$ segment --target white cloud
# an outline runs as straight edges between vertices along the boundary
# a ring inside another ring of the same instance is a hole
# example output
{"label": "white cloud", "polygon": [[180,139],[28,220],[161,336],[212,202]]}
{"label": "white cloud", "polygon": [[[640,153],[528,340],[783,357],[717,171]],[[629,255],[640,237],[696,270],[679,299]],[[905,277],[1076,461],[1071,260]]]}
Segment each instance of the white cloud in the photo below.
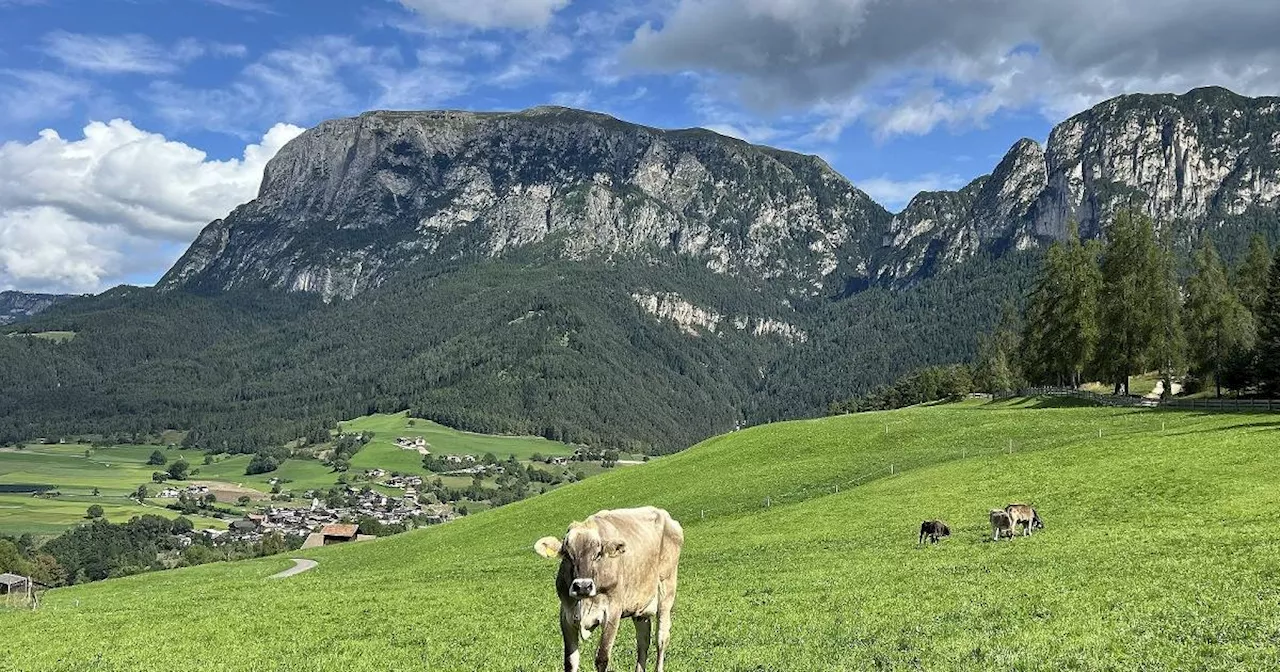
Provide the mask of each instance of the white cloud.
{"label": "white cloud", "polygon": [[[1280,3],[1251,0],[1158,0],[1051,2],[1020,0],[782,0],[672,0],[660,19],[642,25],[621,55],[623,63],[641,71],[692,72],[705,76],[708,91],[728,93],[756,111],[824,107],[830,112],[814,137],[833,138],[853,119],[865,119],[882,135],[925,133],[939,126],[962,127],[978,124],[1003,110],[1035,110],[1056,119],[1123,92],[1181,92],[1202,85],[1222,85],[1247,95],[1280,93],[1280,44],[1274,38],[1274,27],[1280,24]],[[851,103],[865,107],[856,115],[842,114],[838,109]]]}
{"label": "white cloud", "polygon": [[84,35],[59,31],[45,36],[44,52],[74,69],[103,73],[127,73],[162,74],[177,71],[178,62],[159,45],[146,36],[140,35],[102,36]]}
{"label": "white cloud", "polygon": [[966,181],[956,175],[946,175],[930,173],[903,180],[897,180],[884,176],[858,180],[854,180],[854,184],[892,212],[899,212],[914,196],[923,191],[955,190],[965,185]]}
{"label": "white cloud", "polygon": [[0,120],[21,121],[44,119],[63,115],[71,105],[87,96],[90,90],[89,84],[81,80],[45,71],[11,70],[0,70]]}
{"label": "white cloud", "polygon": [[485,29],[509,28],[514,29],[532,29],[544,26],[550,21],[555,13],[569,5],[571,0],[399,0],[403,6],[420,14],[423,18]]}
{"label": "white cloud", "polygon": [[239,11],[266,14],[276,14],[278,13],[267,4],[258,0],[205,0],[206,2]]}
{"label": "white cloud", "polygon": [[232,81],[218,88],[189,88],[170,81],[154,83],[143,95],[162,119],[175,126],[214,130],[247,137],[246,129],[261,128],[264,123],[277,120],[309,126],[329,116],[348,115],[374,108],[431,108],[466,91],[472,85],[469,77],[440,63],[438,54],[427,52],[417,64],[407,64],[397,47],[372,47],[338,35],[314,38],[291,48],[272,51],[246,66]]}
{"label": "white cloud", "polygon": [[580,90],[578,91],[567,91],[557,92],[552,95],[551,100],[552,104],[561,106],[577,108],[587,108],[591,103],[592,99],[591,92],[586,90]]}
{"label": "white cloud", "polygon": [[303,129],[285,124],[274,125],[257,143],[246,146],[240,159],[211,160],[200,150],[137,128],[126,119],[87,124],[80,139],[65,139],[50,129],[30,143],[9,142],[0,146],[0,273],[0,287],[92,292],[122,274],[125,258],[167,243],[188,242],[206,224],[255,196],[267,160]]}
{"label": "white cloud", "polygon": [[59,60],[72,69],[104,74],[170,74],[178,71],[181,66],[205,55],[242,57],[248,51],[243,45],[209,42],[188,38],[180,40],[170,46],[164,46],[143,35],[133,34],[111,36],[78,34],[62,31],[56,31],[44,36],[44,52]]}

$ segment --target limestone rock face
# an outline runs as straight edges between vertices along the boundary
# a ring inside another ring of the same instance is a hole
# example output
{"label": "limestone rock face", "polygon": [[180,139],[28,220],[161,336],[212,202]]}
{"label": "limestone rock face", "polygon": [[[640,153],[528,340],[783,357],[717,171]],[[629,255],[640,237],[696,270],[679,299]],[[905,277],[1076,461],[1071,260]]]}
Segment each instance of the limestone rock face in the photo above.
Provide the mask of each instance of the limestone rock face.
{"label": "limestone rock face", "polygon": [[325,122],[294,139],[267,165],[258,198],[210,225],[161,282],[162,287],[184,286],[216,291],[256,285],[346,298],[383,282],[405,264],[424,259],[448,261],[494,257],[535,244],[548,244],[565,259],[668,254],[691,256],[718,272],[784,280],[798,293],[815,294],[843,284],[847,277],[867,273],[889,214],[818,158],[759,147],[702,130],[663,131],[626,123],[604,115],[559,108],[536,108],[517,113],[377,112]]}
{"label": "limestone rock face", "polygon": [[67,297],[66,295],[25,293],[16,291],[0,291],[0,326],[16,323],[37,315]]}
{"label": "limestone rock face", "polygon": [[1063,122],[1052,130],[1045,149],[1027,138],[1015,144],[993,172],[956,192],[929,192],[918,195],[890,224],[885,255],[877,277],[890,284],[909,284],[927,275],[955,266],[980,253],[1030,248],[1065,236],[1067,223],[1075,220],[1086,237],[1100,237],[1102,226],[1119,208],[1135,207],[1151,215],[1159,226],[1172,226],[1181,244],[1190,245],[1204,229],[1231,225],[1232,218],[1251,212],[1275,210],[1280,204],[1280,98],[1245,98],[1220,88],[1196,89],[1184,95],[1130,95],[1109,100]]}
{"label": "limestone rock face", "polygon": [[794,297],[833,296],[875,284],[902,288],[981,256],[1033,248],[1064,236],[1068,221],[1078,221],[1084,236],[1099,237],[1103,223],[1120,207],[1142,208],[1189,246],[1205,231],[1255,226],[1258,214],[1273,219],[1280,202],[1280,98],[1248,98],[1210,87],[1179,95],[1130,95],[1109,100],[1056,126],[1044,146],[1027,138],[1014,144],[992,172],[957,191],[921,192],[894,217],[818,158],[749,144],[700,129],[666,131],[630,124],[605,115],[556,107],[541,107],[514,113],[378,112],[324,122],[287,144],[267,166],[258,197],[208,226],[160,283],[161,288],[185,287],[206,291],[261,287],[347,298],[383,283],[410,263],[476,261],[533,249],[565,259],[684,258],[731,276],[782,283]]}

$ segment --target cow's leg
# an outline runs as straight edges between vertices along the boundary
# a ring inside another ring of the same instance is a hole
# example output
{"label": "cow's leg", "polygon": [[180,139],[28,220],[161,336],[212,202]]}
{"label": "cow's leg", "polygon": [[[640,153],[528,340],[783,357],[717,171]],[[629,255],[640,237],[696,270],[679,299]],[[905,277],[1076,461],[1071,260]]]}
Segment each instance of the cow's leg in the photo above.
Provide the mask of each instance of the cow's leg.
{"label": "cow's leg", "polygon": [[561,626],[564,650],[564,672],[579,672],[580,666],[579,637],[580,632],[577,624],[572,622],[566,615],[561,617]]}
{"label": "cow's leg", "polygon": [[634,618],[636,633],[636,653],[637,657],[636,672],[645,672],[647,663],[648,650],[651,642],[652,624],[652,618],[643,616]]}
{"label": "cow's leg", "polygon": [[673,574],[671,578],[662,585],[658,616],[658,630],[656,640],[656,672],[665,672],[665,656],[670,637],[671,622],[676,590],[677,577]]}
{"label": "cow's leg", "polygon": [[610,660],[612,647],[616,636],[620,621],[619,617],[613,613],[606,613],[605,619],[601,625],[601,639],[595,658],[596,672],[607,672]]}

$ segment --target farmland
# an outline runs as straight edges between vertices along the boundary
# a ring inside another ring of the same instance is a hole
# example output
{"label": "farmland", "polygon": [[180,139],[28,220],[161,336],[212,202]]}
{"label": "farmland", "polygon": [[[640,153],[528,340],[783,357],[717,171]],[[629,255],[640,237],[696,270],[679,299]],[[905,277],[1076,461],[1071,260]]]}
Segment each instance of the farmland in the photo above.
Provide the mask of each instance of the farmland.
{"label": "farmland", "polygon": [[[208,465],[202,452],[150,445],[127,445],[102,447],[74,444],[31,444],[19,449],[0,449],[0,484],[41,484],[53,486],[61,495],[55,498],[39,498],[7,493],[0,502],[0,533],[14,535],[26,532],[49,534],[84,521],[85,508],[94,503],[103,504],[107,519],[117,523],[143,513],[178,514],[162,509],[163,504],[145,507],[126,497],[144,484],[154,493],[161,487],[152,483],[151,474],[165,468],[146,463],[153,451],[159,449],[170,463],[185,459],[193,469],[191,480],[209,485],[216,492],[248,493],[256,501],[265,500],[272,487],[271,479],[284,480],[284,489],[299,493],[312,489],[326,489],[336,485],[338,474],[317,459],[286,459],[275,472],[245,475],[250,455],[216,455]],[[537,437],[492,436],[458,431],[424,420],[413,420],[402,414],[369,416],[342,423],[341,432],[374,432],[374,438],[351,461],[352,473],[374,468],[426,476],[421,454],[395,446],[397,436],[424,437],[433,452],[482,456],[490,452],[502,458],[512,455],[526,462],[534,455],[572,455],[573,447]],[[445,477],[447,486],[464,486],[472,481],[468,477]],[[588,475],[601,472],[597,463],[585,463],[575,467]],[[218,497],[225,505],[238,497]],[[216,523],[206,518],[204,525]]]}
{"label": "farmland", "polygon": [[[1276,416],[1068,407],[1025,401],[999,404],[972,402],[762,426],[716,437],[680,454],[568,486],[533,499],[442,525],[372,542],[302,552],[320,563],[318,569],[281,582],[264,578],[292,564],[284,557],[208,565],[51,591],[38,612],[0,613],[10,644],[0,652],[0,670],[150,670],[159,659],[171,670],[526,670],[559,668],[553,565],[531,553],[532,541],[600,508],[650,504],[666,507],[685,525],[686,537],[669,670],[983,669],[1268,669],[1280,656],[1280,548],[1273,521],[1280,510],[1280,464],[1273,459],[1280,431]],[[1031,538],[987,542],[986,510],[1012,501],[1032,501],[1048,526]],[[933,516],[951,522],[954,537],[934,547],[916,548],[918,521]],[[623,625],[613,668],[629,669],[631,626]],[[144,624],[166,622],[163,638]]]}

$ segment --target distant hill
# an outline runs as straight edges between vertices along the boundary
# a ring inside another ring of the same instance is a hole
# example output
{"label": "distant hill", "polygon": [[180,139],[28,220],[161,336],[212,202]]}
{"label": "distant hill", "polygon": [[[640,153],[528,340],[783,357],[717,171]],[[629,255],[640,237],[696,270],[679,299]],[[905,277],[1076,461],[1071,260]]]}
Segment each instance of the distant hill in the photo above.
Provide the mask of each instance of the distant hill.
{"label": "distant hill", "polygon": [[10,291],[0,291],[0,326],[11,324],[30,318],[42,312],[61,300],[66,299],[67,295],[45,294],[34,294],[8,290]]}
{"label": "distant hill", "polygon": [[1119,206],[1150,211],[1184,251],[1209,234],[1231,259],[1255,231],[1280,240],[1280,98],[1243,98],[1222,89],[1198,89],[1183,95],[1132,95],[1109,100],[1056,126],[1045,145],[1019,140],[993,172],[958,191],[922,193],[893,216],[818,158],[757,146],[699,129],[660,131],[591,112],[547,107],[509,113],[377,112],[322,123],[292,141],[268,164],[258,197],[208,226],[155,289],[125,288],[62,304],[31,321],[29,328],[76,332],[75,340],[61,345],[0,338],[0,441],[100,431],[192,430],[200,447],[244,452],[282,443],[344,418],[406,409],[453,427],[665,453],[743,424],[823,414],[829,402],[866,392],[923,365],[968,361],[1005,301],[1021,304],[1043,247],[1076,218],[1090,237]]}
{"label": "distant hill", "polygon": [[[207,565],[51,591],[38,611],[0,610],[1,669],[152,671],[161,659],[169,670],[414,670],[429,661],[432,670],[561,669],[554,562],[535,556],[531,544],[602,508],[654,505],[666,508],[682,523],[686,535],[668,663],[671,670],[990,669],[1270,669],[1280,652],[1272,633],[1280,619],[1275,581],[1280,462],[1274,459],[1275,429],[1267,418],[1246,415],[1140,411],[1099,408],[1038,408],[1036,399],[1003,404],[976,402],[757,427],[721,436],[683,452],[450,523],[371,542],[303,551],[319,568],[286,580],[265,579],[292,564],[286,557]],[[1030,537],[991,543],[986,512],[1011,502],[1034,503],[1047,526]],[[937,517],[949,522],[954,534],[936,547],[916,547],[919,521]],[[611,669],[633,668],[632,624],[622,624]],[[600,634],[594,634],[583,657],[590,660]]]}

